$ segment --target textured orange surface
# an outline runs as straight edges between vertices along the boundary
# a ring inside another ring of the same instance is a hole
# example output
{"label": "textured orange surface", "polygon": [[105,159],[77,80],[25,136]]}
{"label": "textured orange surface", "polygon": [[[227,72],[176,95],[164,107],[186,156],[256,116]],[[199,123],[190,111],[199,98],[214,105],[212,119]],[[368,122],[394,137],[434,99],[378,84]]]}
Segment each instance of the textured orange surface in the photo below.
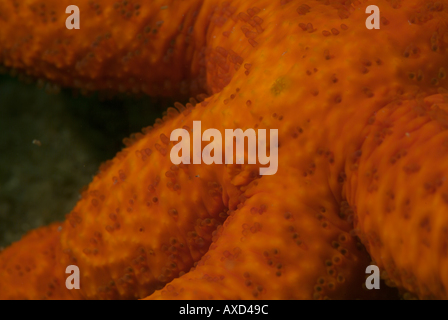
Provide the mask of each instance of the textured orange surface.
{"label": "textured orange surface", "polygon": [[[204,74],[205,66],[200,64],[205,38],[205,20],[200,13],[207,14],[201,7],[202,1],[193,0],[185,1],[92,1],[8,1],[0,3],[0,55],[2,63],[6,66],[25,71],[28,75],[45,80],[49,80],[62,86],[75,87],[87,92],[95,90],[143,93],[157,95],[187,94],[189,90],[197,93],[205,83]],[[80,30],[68,30],[64,24],[68,16],[65,12],[68,5],[77,5],[81,11]]]}
{"label": "textured orange surface", "polygon": [[[193,30],[197,46],[185,45],[185,38],[171,52],[191,73],[181,74],[175,65],[158,60],[181,23],[175,14],[161,25],[152,51],[142,50],[134,64],[123,65],[123,53],[114,46],[121,42],[124,48],[137,46],[138,25],[145,25],[145,18],[175,12],[174,4],[162,10],[156,5],[140,4],[142,12],[119,30],[113,29],[108,14],[114,4],[99,2],[97,19],[81,21],[81,30],[70,33],[73,44],[97,37],[100,20],[104,32],[112,32],[113,46],[100,41],[95,50],[108,53],[110,58],[92,62],[94,73],[88,75],[76,57],[60,66],[63,56],[55,53],[53,61],[43,59],[36,39],[20,45],[13,31],[0,33],[3,63],[39,77],[45,77],[63,85],[76,85],[71,81],[79,77],[94,84],[90,89],[117,89],[123,80],[143,73],[140,84],[157,85],[167,79],[191,79],[203,75],[203,90],[212,95],[193,107],[194,103],[169,109],[165,118],[127,140],[128,146],[112,160],[104,164],[58,232],[45,230],[37,241],[35,232],[7,249],[0,255],[1,298],[66,298],[64,290],[41,285],[37,280],[25,281],[29,277],[44,282],[65,281],[60,269],[72,264],[79,266],[81,273],[81,290],[69,293],[75,298],[226,299],[312,299],[387,298],[391,296],[387,286],[376,292],[363,289],[366,268],[373,260],[380,266],[387,281],[422,298],[446,298],[446,223],[447,197],[444,191],[446,168],[447,85],[446,72],[448,65],[447,1],[375,1],[382,15],[381,30],[368,30],[365,26],[367,1],[252,1],[250,5],[243,0],[224,3],[205,1],[200,4],[181,2],[183,10],[199,7]],[[193,120],[202,120],[202,129],[279,129],[279,170],[274,176],[258,176],[258,165],[172,165],[169,156],[172,145],[168,138],[175,128],[193,129]],[[46,259],[39,276],[21,272],[39,252],[31,247],[44,248],[52,244],[56,261]],[[47,21],[34,30],[32,34],[48,41],[54,32],[66,33]],[[26,1],[15,9],[9,0],[1,6],[26,16],[26,7],[38,1]],[[78,45],[69,47],[73,56],[82,56],[93,49]],[[1,24],[13,28],[18,22],[12,18],[2,18]],[[181,87],[173,86],[171,91],[146,91],[163,94],[182,93]],[[196,56],[200,51],[204,72],[198,72]],[[369,249],[370,257],[356,236]]]}
{"label": "textured orange surface", "polygon": [[448,263],[448,218],[446,214],[446,208],[448,204],[448,190],[446,184],[446,158],[448,154],[448,137],[447,126],[448,96],[437,95],[415,101],[406,101],[377,113],[374,123],[366,129],[367,138],[362,146],[360,156],[355,162],[358,172],[354,174],[347,185],[347,197],[349,202],[356,205],[359,215],[356,225],[361,238],[378,265],[396,286],[402,287],[422,298],[447,298],[446,290]]}
{"label": "textured orange surface", "polygon": [[1,270],[2,299],[6,298],[13,299],[45,299],[47,298],[66,299],[71,297],[70,293],[65,286],[65,267],[59,264],[59,259],[61,255],[60,248],[60,232],[62,223],[56,223],[51,226],[35,230],[27,234],[22,241],[15,243],[2,253],[0,265]]}

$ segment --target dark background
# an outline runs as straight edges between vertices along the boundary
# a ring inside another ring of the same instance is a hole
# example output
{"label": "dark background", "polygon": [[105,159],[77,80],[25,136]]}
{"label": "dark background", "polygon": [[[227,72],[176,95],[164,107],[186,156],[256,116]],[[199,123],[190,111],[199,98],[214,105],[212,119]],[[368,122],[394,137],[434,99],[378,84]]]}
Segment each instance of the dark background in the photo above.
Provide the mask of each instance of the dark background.
{"label": "dark background", "polygon": [[[49,93],[52,85],[44,84],[39,87],[36,81],[20,81],[8,74],[2,74],[0,78],[0,247],[5,247],[18,240],[29,230],[57,221],[63,221],[66,214],[71,211],[79,197],[79,190],[91,181],[101,163],[111,158],[124,147],[122,139],[152,124],[157,117],[161,117],[164,110],[175,102],[171,99],[123,95],[105,100],[100,99],[98,94],[84,96],[70,89],[63,89],[56,93]],[[40,145],[33,143],[33,139],[40,141]]]}

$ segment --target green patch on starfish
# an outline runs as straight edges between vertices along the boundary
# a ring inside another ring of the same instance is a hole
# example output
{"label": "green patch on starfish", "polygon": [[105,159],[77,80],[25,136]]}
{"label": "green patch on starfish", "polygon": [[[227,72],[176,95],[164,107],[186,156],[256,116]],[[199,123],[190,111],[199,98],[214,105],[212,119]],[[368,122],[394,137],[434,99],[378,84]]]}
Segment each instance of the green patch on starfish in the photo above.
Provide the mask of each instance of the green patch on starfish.
{"label": "green patch on starfish", "polygon": [[274,96],[278,96],[279,95],[284,91],[289,88],[290,83],[289,79],[288,81],[285,77],[281,77],[277,79],[276,79],[274,83],[271,87],[271,92]]}

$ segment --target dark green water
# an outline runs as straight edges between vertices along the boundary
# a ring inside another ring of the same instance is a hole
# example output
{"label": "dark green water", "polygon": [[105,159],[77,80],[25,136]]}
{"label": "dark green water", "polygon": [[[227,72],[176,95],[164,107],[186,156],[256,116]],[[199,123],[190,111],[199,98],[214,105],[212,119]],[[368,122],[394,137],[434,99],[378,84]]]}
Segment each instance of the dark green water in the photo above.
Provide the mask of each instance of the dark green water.
{"label": "dark green water", "polygon": [[26,84],[5,74],[0,79],[0,247],[5,247],[18,240],[29,230],[57,221],[62,221],[75,205],[81,188],[90,182],[102,162],[113,157],[123,146],[122,139],[146,126],[151,125],[173,101],[166,99],[154,99],[146,97],[134,97],[124,96],[102,101],[95,95],[86,97],[78,95],[71,90],[63,90],[56,94],[48,94],[45,89],[38,88],[36,83]]}

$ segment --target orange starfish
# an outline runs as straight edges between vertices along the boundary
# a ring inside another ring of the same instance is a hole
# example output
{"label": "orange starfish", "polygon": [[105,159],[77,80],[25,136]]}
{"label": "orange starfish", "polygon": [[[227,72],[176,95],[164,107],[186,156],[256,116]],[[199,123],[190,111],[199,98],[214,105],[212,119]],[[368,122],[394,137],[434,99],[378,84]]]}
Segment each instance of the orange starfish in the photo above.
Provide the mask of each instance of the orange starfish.
{"label": "orange starfish", "polygon": [[[253,1],[249,7],[244,0],[218,4],[211,1],[142,4],[125,0],[114,5],[105,2],[77,1],[85,14],[79,31],[64,31],[59,14],[65,5],[53,0],[42,7],[35,1],[1,3],[1,60],[5,65],[66,85],[92,90],[135,90],[150,94],[205,90],[212,95],[194,107],[195,101],[168,109],[165,118],[128,140],[128,147],[103,166],[65,222],[32,232],[0,254],[0,298],[126,298],[299,299],[388,297],[388,288],[370,291],[362,289],[370,258],[357,239],[358,235],[389,283],[423,298],[446,298],[447,270],[446,266],[448,222],[444,214],[448,200],[445,183],[446,167],[441,159],[447,154],[447,98],[448,39],[447,24],[448,1],[376,1],[381,11],[381,30],[370,30],[365,27],[367,1]],[[278,173],[270,176],[259,176],[260,165],[172,164],[170,133],[177,128],[193,129],[193,120],[201,120],[203,129],[278,129]],[[66,266],[76,264],[81,271],[81,290],[65,290]],[[29,31],[24,21],[36,22],[32,36]]]}

